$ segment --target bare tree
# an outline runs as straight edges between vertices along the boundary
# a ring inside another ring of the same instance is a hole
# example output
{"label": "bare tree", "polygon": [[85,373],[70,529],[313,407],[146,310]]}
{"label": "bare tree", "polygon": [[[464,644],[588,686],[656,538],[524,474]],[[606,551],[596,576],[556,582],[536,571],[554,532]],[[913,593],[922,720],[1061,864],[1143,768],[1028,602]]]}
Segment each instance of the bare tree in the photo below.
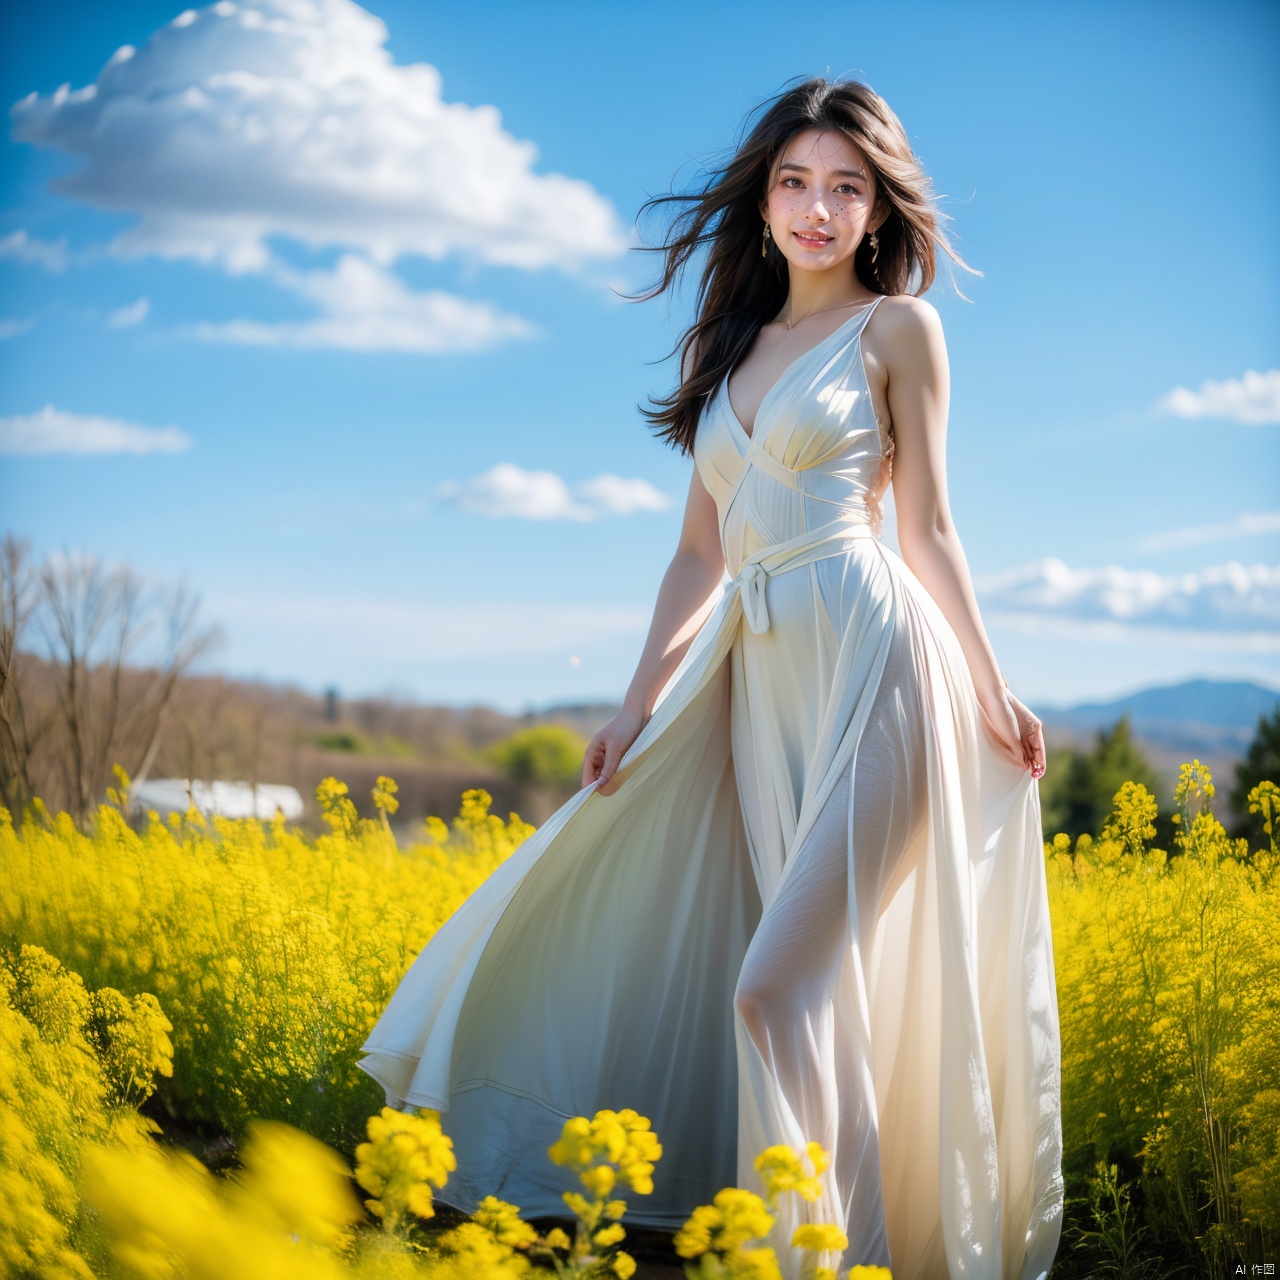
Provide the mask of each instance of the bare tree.
{"label": "bare tree", "polygon": [[32,713],[24,701],[21,674],[23,658],[19,651],[19,642],[38,603],[39,585],[37,574],[29,564],[30,543],[7,533],[0,545],[0,801],[13,813],[20,813],[34,796],[30,770],[31,758],[51,721],[51,716]]}
{"label": "bare tree", "polygon": [[[90,556],[59,556],[48,559],[38,574],[40,591],[36,619],[47,657],[56,671],[56,707],[64,738],[61,762],[69,808],[80,821],[88,820],[116,762],[132,764],[140,781],[153,763],[176,685],[193,662],[221,638],[220,630],[197,625],[198,604],[183,587],[148,593],[139,577],[127,567],[108,567]],[[164,633],[158,662],[144,667],[130,667],[130,661],[158,623]]]}

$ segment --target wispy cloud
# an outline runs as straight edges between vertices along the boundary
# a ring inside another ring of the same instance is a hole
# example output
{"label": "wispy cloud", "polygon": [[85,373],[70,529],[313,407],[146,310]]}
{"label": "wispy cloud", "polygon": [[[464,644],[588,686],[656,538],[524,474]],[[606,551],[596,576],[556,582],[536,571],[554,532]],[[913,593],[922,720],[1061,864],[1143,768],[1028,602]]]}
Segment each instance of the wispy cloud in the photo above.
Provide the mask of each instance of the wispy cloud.
{"label": "wispy cloud", "polygon": [[986,614],[1025,622],[1109,624],[1131,630],[1152,627],[1166,631],[1270,641],[1280,649],[1280,565],[1243,565],[1235,561],[1195,571],[1169,575],[1114,566],[1099,568],[1072,568],[1057,558],[1047,558],[1017,569],[981,577],[976,582]]}
{"label": "wispy cloud", "polygon": [[132,303],[113,311],[108,318],[108,322],[111,327],[119,328],[136,326],[143,323],[149,313],[150,304],[148,298],[144,296]]}
{"label": "wispy cloud", "polygon": [[506,131],[496,107],[444,101],[439,70],[425,63],[398,65],[387,49],[386,23],[350,0],[300,4],[287,0],[257,0],[252,7],[221,0],[206,8],[184,11],[138,47],[119,48],[92,84],[45,95],[32,92],[11,107],[14,140],[60,149],[83,159],[83,167],[51,184],[54,190],[91,206],[140,217],[113,243],[116,252],[194,258],[236,270],[261,270],[269,263],[268,236],[281,235],[307,245],[353,247],[384,266],[409,253],[437,261],[451,253],[482,263],[575,269],[589,260],[618,257],[628,242],[612,205],[586,181],[534,171],[538,148]]}
{"label": "wispy cloud", "polygon": [[191,334],[204,341],[304,348],[333,348],[357,351],[396,351],[432,354],[485,349],[503,341],[531,336],[536,328],[518,316],[441,291],[417,293],[407,289],[395,275],[354,254],[344,255],[332,271],[295,272],[278,263],[271,266],[272,277],[320,309],[319,317],[300,321],[263,322],[246,319],[192,325]]}
{"label": "wispy cloud", "polygon": [[0,238],[0,258],[12,259],[24,264],[35,264],[54,272],[61,272],[67,267],[69,259],[65,239],[61,238],[56,241],[46,241],[29,235],[27,231],[19,229]]}
{"label": "wispy cloud", "polygon": [[500,463],[468,481],[450,480],[436,487],[436,497],[472,512],[494,517],[511,516],[529,519],[591,521],[604,516],[667,510],[672,499],[643,479],[625,479],[608,472],[571,486],[552,471],[528,471],[510,463]]}
{"label": "wispy cloud", "polygon": [[1215,417],[1245,424],[1280,423],[1280,369],[1261,372],[1247,369],[1242,378],[1203,382],[1197,392],[1183,387],[1176,388],[1156,402],[1156,410],[1187,418]]}
{"label": "wispy cloud", "polygon": [[1137,545],[1144,550],[1168,550],[1249,536],[1280,533],[1280,511],[1257,513],[1240,513],[1233,520],[1147,535]]}
{"label": "wispy cloud", "polygon": [[0,454],[19,455],[71,454],[76,455],[129,453],[139,455],[157,452],[183,452],[193,445],[191,437],[176,427],[153,428],[96,415],[82,415],[56,409],[52,404],[48,404],[35,414],[0,417]]}
{"label": "wispy cloud", "polygon": [[11,338],[29,330],[34,326],[35,322],[34,318],[0,318],[0,340]]}

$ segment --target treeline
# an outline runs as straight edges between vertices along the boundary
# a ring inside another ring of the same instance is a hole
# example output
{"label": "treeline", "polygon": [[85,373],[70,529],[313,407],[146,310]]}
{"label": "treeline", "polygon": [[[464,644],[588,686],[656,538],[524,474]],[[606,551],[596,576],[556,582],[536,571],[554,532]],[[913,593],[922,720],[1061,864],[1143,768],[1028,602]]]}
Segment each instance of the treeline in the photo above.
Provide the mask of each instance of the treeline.
{"label": "treeline", "polygon": [[512,717],[487,706],[446,707],[418,705],[389,698],[340,699],[335,689],[320,697],[287,685],[245,681],[196,669],[225,639],[219,628],[201,621],[199,600],[183,587],[151,587],[130,569],[85,558],[53,556],[36,563],[27,542],[8,536],[0,544],[0,802],[19,815],[34,796],[84,822],[103,799],[118,761],[138,785],[153,776],[292,784],[308,802],[307,826],[318,832],[321,818],[312,801],[320,780],[335,773],[348,778],[365,814],[376,777],[393,772],[401,782],[401,834],[430,813],[451,810],[462,791],[483,786],[500,812],[520,811],[540,823],[578,788],[585,743],[614,708],[587,706]]}
{"label": "treeline", "polygon": [[[1110,727],[1096,732],[1090,745],[1084,749],[1063,745],[1049,749],[1046,773],[1039,786],[1045,835],[1064,833],[1072,839],[1100,830],[1110,812],[1116,793],[1125,782],[1138,783],[1153,795],[1161,794],[1155,770],[1133,737],[1127,714]],[[1280,778],[1280,703],[1269,714],[1260,717],[1245,756],[1235,764],[1233,785],[1218,807],[1228,821],[1228,828],[1233,837],[1257,836],[1258,816],[1249,814],[1249,792],[1260,782]],[[1172,847],[1176,831],[1171,809],[1155,818],[1156,842],[1164,847]]]}

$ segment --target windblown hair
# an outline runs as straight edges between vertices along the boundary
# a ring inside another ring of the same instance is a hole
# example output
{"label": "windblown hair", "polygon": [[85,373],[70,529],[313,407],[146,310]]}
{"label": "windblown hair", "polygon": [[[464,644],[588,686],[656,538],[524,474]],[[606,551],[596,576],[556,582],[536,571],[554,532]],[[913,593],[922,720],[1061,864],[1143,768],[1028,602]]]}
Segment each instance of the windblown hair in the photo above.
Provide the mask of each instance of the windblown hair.
{"label": "windblown hair", "polygon": [[947,219],[935,206],[933,190],[894,111],[867,84],[857,81],[813,78],[761,104],[762,115],[725,165],[711,170],[700,190],[655,196],[644,203],[639,213],[670,203],[683,204],[663,243],[640,248],[665,255],[661,281],[632,300],[649,300],[662,294],[681,278],[689,260],[701,246],[709,246],[701,274],[694,321],[676,345],[689,376],[666,398],[649,397],[657,409],[640,408],[661,439],[691,454],[699,418],[710,395],[750,349],[761,328],[779,313],[790,289],[786,258],[771,240],[766,258],[760,255],[763,226],[760,209],[783,153],[793,137],[809,128],[843,133],[864,157],[874,174],[876,195],[873,220],[880,217],[877,260],[873,266],[868,235],[854,251],[853,272],[868,289],[884,295],[923,294],[934,282],[939,247],[964,269],[973,271],[951,247],[941,224]]}

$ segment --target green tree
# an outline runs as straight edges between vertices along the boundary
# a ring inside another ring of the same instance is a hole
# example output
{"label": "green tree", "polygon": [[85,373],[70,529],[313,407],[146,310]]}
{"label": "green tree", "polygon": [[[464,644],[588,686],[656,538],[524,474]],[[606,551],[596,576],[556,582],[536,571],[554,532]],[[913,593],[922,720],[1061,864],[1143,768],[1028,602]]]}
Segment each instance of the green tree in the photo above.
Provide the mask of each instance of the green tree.
{"label": "green tree", "polygon": [[587,740],[569,728],[559,725],[540,725],[521,730],[493,746],[484,755],[513,781],[523,785],[576,791],[580,784]]}
{"label": "green tree", "polygon": [[1127,712],[1109,729],[1096,732],[1091,750],[1081,751],[1067,747],[1049,753],[1048,766],[1041,787],[1042,812],[1046,837],[1064,832],[1074,839],[1083,833],[1097,833],[1110,813],[1114,796],[1125,782],[1139,783],[1155,795],[1157,788],[1153,769],[1134,741]]}
{"label": "green tree", "polygon": [[1264,780],[1280,784],[1280,703],[1276,703],[1271,713],[1260,716],[1254,736],[1243,759],[1237,763],[1235,770],[1235,784],[1229,796],[1229,803],[1237,818],[1237,825],[1233,832],[1236,836],[1258,837],[1261,832],[1261,818],[1248,813],[1248,796],[1253,787]]}

